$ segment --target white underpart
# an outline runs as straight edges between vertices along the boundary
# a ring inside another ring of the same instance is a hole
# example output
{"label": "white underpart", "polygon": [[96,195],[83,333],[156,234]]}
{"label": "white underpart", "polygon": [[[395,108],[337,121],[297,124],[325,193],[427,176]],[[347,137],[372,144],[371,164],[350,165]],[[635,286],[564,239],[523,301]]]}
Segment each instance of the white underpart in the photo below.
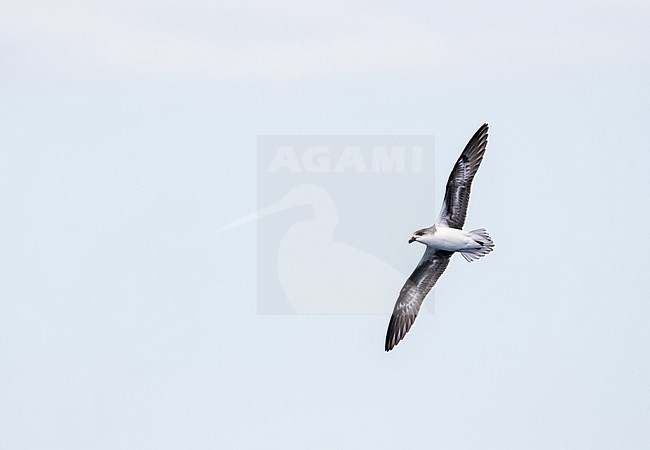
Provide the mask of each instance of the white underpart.
{"label": "white underpart", "polygon": [[425,244],[430,247],[441,250],[450,251],[460,251],[481,248],[482,246],[476,242],[471,233],[461,230],[453,228],[449,228],[438,225],[436,225],[436,232],[433,234],[428,234],[418,237],[417,241]]}

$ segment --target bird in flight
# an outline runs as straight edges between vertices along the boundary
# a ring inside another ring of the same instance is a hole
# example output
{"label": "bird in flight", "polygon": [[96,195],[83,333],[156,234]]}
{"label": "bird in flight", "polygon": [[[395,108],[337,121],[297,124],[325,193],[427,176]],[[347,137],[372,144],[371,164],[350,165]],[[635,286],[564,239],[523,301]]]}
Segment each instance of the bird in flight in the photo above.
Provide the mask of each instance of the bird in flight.
{"label": "bird in flight", "polygon": [[426,249],[420,261],[401,289],[388,326],[384,350],[390,351],[403,339],[413,324],[424,299],[447,267],[451,257],[455,252],[459,252],[469,263],[493,251],[494,243],[484,228],[467,231],[462,230],[466,217],[472,182],[483,158],[487,146],[488,132],[488,124],[483,124],[469,141],[456,163],[447,182],[445,196],[439,217],[434,225],[415,231],[408,242],[419,242],[426,245]]}

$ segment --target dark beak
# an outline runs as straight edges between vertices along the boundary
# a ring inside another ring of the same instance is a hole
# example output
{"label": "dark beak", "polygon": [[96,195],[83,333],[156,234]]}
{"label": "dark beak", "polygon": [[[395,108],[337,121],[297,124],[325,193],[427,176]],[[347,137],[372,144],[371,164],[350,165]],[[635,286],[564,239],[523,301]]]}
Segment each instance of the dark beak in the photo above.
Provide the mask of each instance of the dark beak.
{"label": "dark beak", "polygon": [[415,241],[417,240],[413,237],[411,237],[408,242],[410,244]]}

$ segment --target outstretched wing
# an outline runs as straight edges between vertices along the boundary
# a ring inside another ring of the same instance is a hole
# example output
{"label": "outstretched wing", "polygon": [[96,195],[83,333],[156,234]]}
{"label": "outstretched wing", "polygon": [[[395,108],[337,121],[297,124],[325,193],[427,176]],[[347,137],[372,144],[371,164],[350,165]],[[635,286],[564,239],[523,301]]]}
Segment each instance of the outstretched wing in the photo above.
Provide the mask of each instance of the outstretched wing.
{"label": "outstretched wing", "polygon": [[452,252],[431,249],[428,247],[419,263],[402,288],[394,308],[388,327],[385,344],[385,350],[389,351],[402,340],[411,327],[426,296],[447,267],[449,263]]}
{"label": "outstretched wing", "polygon": [[486,149],[488,136],[488,124],[483,124],[470,140],[457,161],[451,173],[446,186],[446,191],[441,212],[439,217],[437,223],[447,226],[451,228],[462,229],[465,221],[470,194],[472,181],[479,167],[484,155]]}

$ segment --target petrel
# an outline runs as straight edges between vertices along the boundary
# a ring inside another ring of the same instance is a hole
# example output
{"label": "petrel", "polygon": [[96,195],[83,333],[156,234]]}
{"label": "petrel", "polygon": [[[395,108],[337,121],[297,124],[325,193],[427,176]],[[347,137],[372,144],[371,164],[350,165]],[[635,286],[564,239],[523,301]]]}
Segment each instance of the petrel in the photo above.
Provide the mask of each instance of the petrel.
{"label": "petrel", "polygon": [[419,242],[427,246],[422,258],[402,288],[394,308],[388,327],[384,350],[389,351],[403,339],[413,324],[424,299],[447,267],[451,257],[455,252],[459,252],[469,263],[493,251],[494,243],[484,228],[462,231],[466,216],[472,182],[483,158],[487,146],[488,132],[488,124],[483,124],[469,141],[456,163],[447,182],[445,196],[439,217],[434,225],[415,231],[408,242]]}

